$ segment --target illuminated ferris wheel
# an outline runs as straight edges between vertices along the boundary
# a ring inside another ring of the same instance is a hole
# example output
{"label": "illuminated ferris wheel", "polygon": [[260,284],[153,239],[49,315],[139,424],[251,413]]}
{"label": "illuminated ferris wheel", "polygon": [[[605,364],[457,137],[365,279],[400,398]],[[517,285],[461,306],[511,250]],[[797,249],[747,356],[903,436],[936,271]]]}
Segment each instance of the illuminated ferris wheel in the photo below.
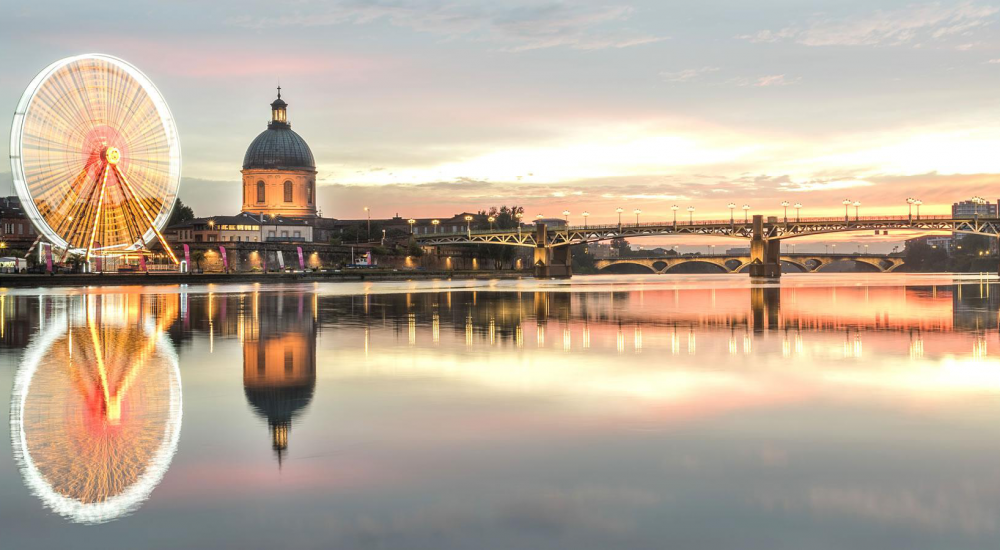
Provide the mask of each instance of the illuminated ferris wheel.
{"label": "illuminated ferris wheel", "polygon": [[106,55],[90,54],[61,59],[46,68],[30,82],[16,109],[11,136],[11,163],[16,192],[41,237],[66,253],[83,254],[88,261],[94,252],[101,255],[145,250],[148,243],[157,238],[174,264],[178,261],[160,231],[167,222],[177,196],[180,176],[180,148],[177,129],[164,98],[144,74],[125,61]]}

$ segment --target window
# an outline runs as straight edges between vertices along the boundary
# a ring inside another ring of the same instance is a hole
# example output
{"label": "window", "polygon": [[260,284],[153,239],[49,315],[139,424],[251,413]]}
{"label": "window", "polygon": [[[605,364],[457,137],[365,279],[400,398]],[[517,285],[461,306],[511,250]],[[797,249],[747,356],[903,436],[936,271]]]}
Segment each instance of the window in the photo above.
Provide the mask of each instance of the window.
{"label": "window", "polygon": [[284,181],[284,202],[292,202],[293,198],[292,197],[292,181]]}
{"label": "window", "polygon": [[257,181],[257,203],[261,203],[265,202],[265,183],[262,181]]}
{"label": "window", "polygon": [[294,237],[299,238],[301,237],[301,232],[299,231],[294,231],[293,234]]}
{"label": "window", "polygon": [[281,237],[286,238],[288,237],[288,231],[281,231]]}
{"label": "window", "polygon": [[313,204],[314,185],[314,181],[310,181],[307,185],[307,199],[309,205]]}
{"label": "window", "polygon": [[268,237],[274,237],[276,236],[276,232],[274,230],[270,230],[269,232],[268,230]]}

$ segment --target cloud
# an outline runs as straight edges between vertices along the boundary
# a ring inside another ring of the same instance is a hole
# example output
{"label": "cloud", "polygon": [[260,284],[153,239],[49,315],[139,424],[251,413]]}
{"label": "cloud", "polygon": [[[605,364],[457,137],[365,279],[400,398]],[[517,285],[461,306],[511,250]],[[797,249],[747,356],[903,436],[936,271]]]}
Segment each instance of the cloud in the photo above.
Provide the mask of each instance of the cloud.
{"label": "cloud", "polygon": [[624,48],[658,42],[667,39],[619,26],[633,16],[634,8],[620,5],[585,7],[562,2],[535,2],[512,6],[500,4],[483,6],[463,2],[444,4],[421,0],[407,0],[391,3],[347,0],[316,10],[299,10],[275,17],[240,16],[227,19],[226,24],[253,29],[299,26],[303,27],[371,24],[384,21],[395,26],[454,39],[462,38],[501,43],[501,51],[516,52],[557,47],[585,50]]}
{"label": "cloud", "polygon": [[951,5],[936,2],[912,6],[896,10],[878,10],[866,17],[835,20],[820,18],[804,26],[789,26],[776,31],[764,30],[736,37],[756,43],[766,43],[790,40],[809,46],[894,46],[917,43],[928,40],[941,40],[949,37],[966,35],[977,29],[992,23],[1000,8],[968,2]]}
{"label": "cloud", "polygon": [[741,87],[749,86],[754,87],[775,87],[786,86],[798,83],[802,79],[799,77],[789,78],[784,74],[778,74],[776,75],[766,75],[754,78],[742,77],[734,78],[728,82]]}
{"label": "cloud", "polygon": [[695,80],[704,75],[719,71],[719,67],[704,66],[704,67],[692,69],[687,69],[674,72],[661,72],[660,74],[667,82],[687,82]]}

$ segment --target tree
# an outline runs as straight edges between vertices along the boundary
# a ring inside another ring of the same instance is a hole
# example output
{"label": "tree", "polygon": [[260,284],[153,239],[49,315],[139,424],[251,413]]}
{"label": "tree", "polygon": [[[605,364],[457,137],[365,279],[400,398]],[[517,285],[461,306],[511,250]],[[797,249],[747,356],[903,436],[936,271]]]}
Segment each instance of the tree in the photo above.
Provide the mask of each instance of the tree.
{"label": "tree", "polygon": [[[495,269],[501,269],[505,267],[513,268],[513,264],[517,256],[517,247],[506,245],[480,245],[475,248],[475,253],[478,257],[492,261]],[[479,216],[493,217],[492,228],[501,230],[517,228],[521,222],[517,217],[518,213],[523,215],[524,207],[516,206],[509,207],[505,205],[500,207],[491,207],[488,211],[480,210]],[[481,221],[472,225],[476,229],[490,229],[491,223]]]}
{"label": "tree", "polygon": [[191,207],[186,205],[178,197],[170,218],[167,224],[168,227],[182,222],[191,220],[195,218],[194,210]]}

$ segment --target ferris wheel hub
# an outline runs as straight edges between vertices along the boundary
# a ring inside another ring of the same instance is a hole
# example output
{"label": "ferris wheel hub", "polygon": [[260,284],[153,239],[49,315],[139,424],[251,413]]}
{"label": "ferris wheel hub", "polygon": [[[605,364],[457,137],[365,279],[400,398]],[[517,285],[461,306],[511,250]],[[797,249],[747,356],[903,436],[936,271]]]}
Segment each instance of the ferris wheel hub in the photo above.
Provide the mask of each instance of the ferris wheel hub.
{"label": "ferris wheel hub", "polygon": [[121,159],[121,153],[119,149],[115,147],[106,147],[102,153],[102,158],[108,163],[112,165],[117,165]]}

